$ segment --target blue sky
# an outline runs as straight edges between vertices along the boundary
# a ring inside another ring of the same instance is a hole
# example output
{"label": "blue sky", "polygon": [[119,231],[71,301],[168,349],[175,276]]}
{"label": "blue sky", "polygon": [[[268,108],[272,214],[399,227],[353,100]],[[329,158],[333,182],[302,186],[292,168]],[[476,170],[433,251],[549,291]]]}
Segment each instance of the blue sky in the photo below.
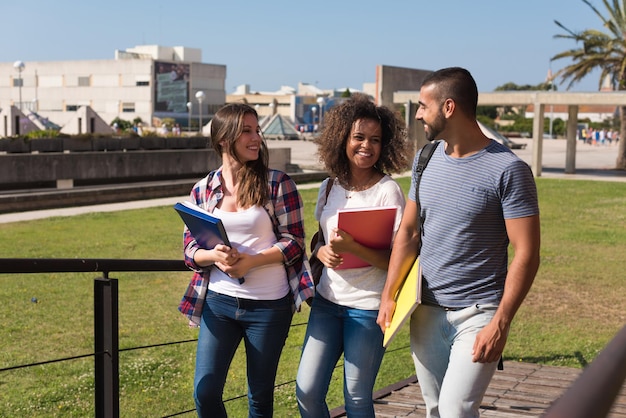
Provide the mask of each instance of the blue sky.
{"label": "blue sky", "polygon": [[[558,53],[576,46],[572,41],[553,38],[561,31],[553,21],[558,20],[571,30],[602,29],[598,17],[581,0],[532,0],[518,1],[496,0],[392,0],[380,1],[316,0],[216,1],[110,0],[106,1],[46,0],[31,0],[27,2],[12,1],[2,5],[2,43],[0,49],[0,62],[24,61],[28,72],[28,62],[100,59],[113,59],[115,50],[147,44],[201,48],[204,63],[227,65],[226,91],[230,94],[239,84],[249,84],[252,90],[274,91],[285,85],[296,87],[299,82],[312,83],[323,89],[352,87],[361,90],[363,82],[374,82],[376,64],[431,70],[449,66],[462,66],[472,71],[480,91],[488,92],[505,83],[536,84],[543,82],[550,67],[555,72],[567,63],[558,61],[550,64],[550,58]],[[574,91],[597,91],[599,74],[595,73],[574,87]],[[602,13],[605,9],[600,0],[591,0]]]}

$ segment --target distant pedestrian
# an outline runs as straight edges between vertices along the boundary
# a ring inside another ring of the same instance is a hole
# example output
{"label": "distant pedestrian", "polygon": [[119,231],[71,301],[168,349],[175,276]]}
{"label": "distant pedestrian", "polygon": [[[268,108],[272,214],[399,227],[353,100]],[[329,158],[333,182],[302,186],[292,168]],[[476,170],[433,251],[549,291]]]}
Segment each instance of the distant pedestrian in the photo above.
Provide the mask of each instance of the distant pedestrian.
{"label": "distant pedestrian", "polygon": [[585,143],[587,139],[587,129],[583,127],[580,132],[580,134],[579,139],[583,141],[583,143]]}
{"label": "distant pedestrian", "polygon": [[594,144],[593,143],[594,133],[594,128],[592,127],[590,127],[587,132],[586,143],[590,145]]}
{"label": "distant pedestrian", "polygon": [[602,128],[599,132],[599,145],[603,145],[602,146],[606,145],[606,135],[607,133],[606,128]]}

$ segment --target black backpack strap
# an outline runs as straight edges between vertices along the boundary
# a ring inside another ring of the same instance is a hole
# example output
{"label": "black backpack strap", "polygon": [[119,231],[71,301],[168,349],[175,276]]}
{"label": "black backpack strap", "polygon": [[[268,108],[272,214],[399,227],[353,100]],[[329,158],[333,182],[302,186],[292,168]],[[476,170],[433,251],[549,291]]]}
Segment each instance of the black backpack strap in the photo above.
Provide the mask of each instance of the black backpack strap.
{"label": "black backpack strap", "polygon": [[417,193],[419,190],[419,184],[421,180],[421,176],[439,143],[438,141],[434,142],[430,142],[423,147],[418,160],[415,170],[417,175],[416,184],[416,199],[420,199]]}
{"label": "black backpack strap", "polygon": [[430,142],[423,147],[420,153],[417,164],[415,170],[417,176],[416,179],[416,188],[415,192],[417,205],[420,212],[418,214],[419,220],[420,238],[423,234],[423,225],[425,218],[421,214],[421,207],[419,203],[419,186],[421,181],[421,177],[425,169],[435,150],[439,144],[439,140],[434,142]]}

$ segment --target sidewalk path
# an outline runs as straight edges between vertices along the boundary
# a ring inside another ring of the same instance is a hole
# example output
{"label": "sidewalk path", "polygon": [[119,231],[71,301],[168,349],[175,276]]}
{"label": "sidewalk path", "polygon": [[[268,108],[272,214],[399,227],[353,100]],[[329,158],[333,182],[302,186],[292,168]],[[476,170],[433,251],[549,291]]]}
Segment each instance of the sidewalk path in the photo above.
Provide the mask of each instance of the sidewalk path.
{"label": "sidewalk path", "polygon": [[[576,180],[587,180],[618,181],[622,182],[626,181],[626,171],[614,170],[618,149],[616,144],[608,146],[598,146],[586,144],[579,141],[576,147],[576,174],[565,174],[564,170],[566,159],[566,142],[563,138],[555,140],[543,140],[542,173],[541,177],[548,178],[558,178]],[[513,138],[515,142],[528,144],[524,150],[513,150],[517,155],[530,165],[532,165],[533,147],[533,139]]]}

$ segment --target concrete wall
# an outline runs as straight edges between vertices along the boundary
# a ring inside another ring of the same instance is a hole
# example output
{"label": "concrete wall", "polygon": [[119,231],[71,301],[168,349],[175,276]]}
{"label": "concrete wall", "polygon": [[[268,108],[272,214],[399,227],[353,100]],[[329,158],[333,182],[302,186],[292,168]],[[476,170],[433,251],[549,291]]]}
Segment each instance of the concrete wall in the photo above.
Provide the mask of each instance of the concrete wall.
{"label": "concrete wall", "polygon": [[424,79],[429,74],[433,71],[381,65],[376,66],[376,104],[394,108],[394,93],[407,90],[412,91],[419,90]]}
{"label": "concrete wall", "polygon": [[[61,188],[70,188],[77,185],[116,184],[140,181],[149,181],[183,179],[199,179],[221,164],[220,159],[213,149],[184,149],[175,150],[92,152],[21,154],[10,154],[0,155],[0,189],[8,190],[40,184]],[[270,167],[285,171],[291,159],[291,150],[288,148],[270,149]]]}

